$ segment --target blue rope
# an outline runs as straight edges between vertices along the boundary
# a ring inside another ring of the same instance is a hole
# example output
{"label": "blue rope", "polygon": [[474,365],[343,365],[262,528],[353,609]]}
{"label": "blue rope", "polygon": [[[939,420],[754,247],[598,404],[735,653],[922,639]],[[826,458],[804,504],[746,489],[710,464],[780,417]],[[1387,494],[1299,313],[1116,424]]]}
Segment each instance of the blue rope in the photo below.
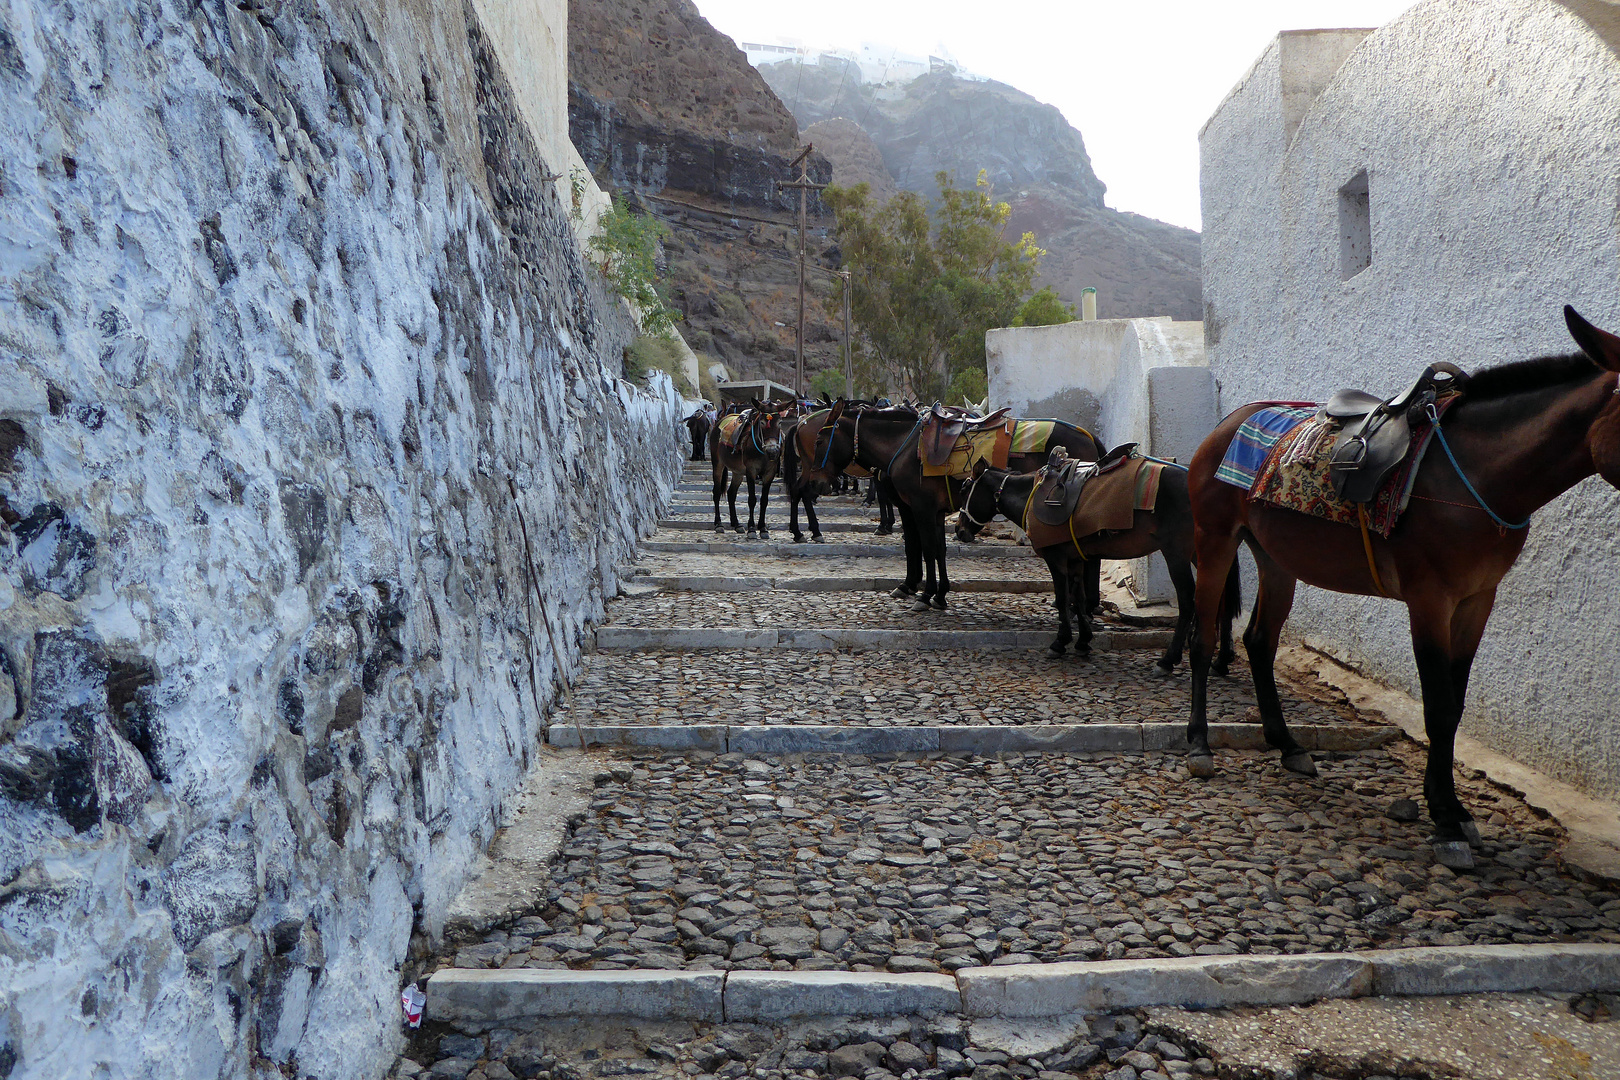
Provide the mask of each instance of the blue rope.
{"label": "blue rope", "polygon": [[823,431],[828,434],[828,444],[819,467],[825,469],[829,460],[832,443],[835,432],[835,424],[829,422],[823,427]]}
{"label": "blue rope", "polygon": [[750,425],[750,433],[757,452],[763,456],[764,452],[758,440],[757,427],[759,418],[755,417]]}
{"label": "blue rope", "polygon": [[[1517,524],[1509,523],[1490,508],[1467,478],[1452,451],[1436,416],[1434,419],[1434,431],[1443,449],[1469,494],[1499,528],[1517,530],[1528,528],[1531,518]],[[1435,415],[1431,406],[1431,416]]]}
{"label": "blue rope", "polygon": [[894,463],[914,435],[920,430],[924,423],[924,419],[919,419],[911,432],[907,435],[891,458],[887,471],[892,475],[894,471]]}

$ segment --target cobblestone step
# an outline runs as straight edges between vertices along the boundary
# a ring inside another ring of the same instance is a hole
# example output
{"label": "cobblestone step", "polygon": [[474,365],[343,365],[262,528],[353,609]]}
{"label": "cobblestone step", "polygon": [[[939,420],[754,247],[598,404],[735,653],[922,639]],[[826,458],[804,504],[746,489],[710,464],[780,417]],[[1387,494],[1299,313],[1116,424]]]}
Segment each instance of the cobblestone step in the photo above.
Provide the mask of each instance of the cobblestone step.
{"label": "cobblestone step", "polygon": [[[601,626],[594,631],[594,646],[599,651],[737,649],[784,649],[807,650],[867,649],[896,650],[939,649],[963,650],[1044,649],[1055,636],[1051,630],[939,630],[667,626],[663,627]],[[1171,631],[1141,630],[1137,631],[1104,631],[1095,635],[1090,644],[1093,651],[1120,649],[1162,649],[1170,643]]]}
{"label": "cobblestone step", "polygon": [[1290,1005],[1379,994],[1404,996],[1539,991],[1571,995],[1620,987],[1620,945],[1552,944],[1437,948],[1273,956],[1210,957],[969,967],[950,976],[941,974],[826,971],[598,971],[442,969],[429,980],[427,1014],[467,1031],[480,1032],[527,1019],[600,1017],[756,1023],[819,1017],[935,1016],[957,1014],[973,1018],[1023,1019],[1074,1016],[1168,1004],[1197,1009]]}
{"label": "cobblestone step", "polygon": [[947,632],[978,631],[1035,631],[1055,638],[1058,616],[1050,595],[1037,592],[997,594],[982,592],[952,592],[946,612],[917,606],[916,600],[872,592],[810,593],[798,590],[753,591],[722,595],[684,592],[666,592],[618,598],[609,605],[606,622],[609,627],[802,630],[815,628]]}
{"label": "cobblestone step", "polygon": [[[845,576],[831,577],[761,577],[711,576],[678,576],[647,574],[634,577],[635,582],[652,584],[675,591],[729,593],[780,590],[807,592],[889,592],[901,584],[901,578],[880,578]],[[1052,593],[1051,581],[1020,578],[952,578],[952,592],[1015,593]]]}
{"label": "cobblestone step", "polygon": [[[548,730],[548,743],[560,748],[603,746],[712,751],[716,753],[769,754],[818,753],[855,754],[912,754],[936,752],[987,755],[1010,752],[1107,752],[1186,751],[1184,723],[1007,725],[913,725],[882,727],[858,725],[584,725],[553,723]],[[1290,729],[1301,746],[1314,751],[1360,751],[1387,745],[1403,737],[1397,728],[1295,725]],[[1211,724],[1210,739],[1213,748],[1264,751],[1267,747],[1259,724]]]}
{"label": "cobblestone step", "polygon": [[[841,536],[851,538],[820,545],[747,541],[733,533],[735,539],[708,541],[682,539],[674,540],[658,536],[641,544],[639,550],[652,553],[726,554],[818,558],[876,557],[881,558],[903,558],[902,540],[898,531],[893,536],[884,538],[867,537],[855,539],[859,534],[836,534],[828,540]],[[1033,557],[1032,549],[1011,545],[954,545],[947,555],[952,564],[961,559],[1019,559]]]}
{"label": "cobblestone step", "polygon": [[[870,536],[876,527],[875,520],[855,521],[824,517],[818,520],[818,527],[822,533],[864,533]],[[704,516],[688,518],[660,518],[658,528],[662,531],[713,531],[712,517],[705,512]],[[768,527],[776,529],[787,529],[791,525],[786,511],[779,515],[774,510],[766,516],[765,522]],[[804,532],[809,532],[809,522],[801,516],[799,525]],[[729,517],[722,507],[722,520],[729,528]],[[745,511],[739,508],[739,521],[744,519]]]}
{"label": "cobblestone step", "polygon": [[[818,517],[844,518],[855,517],[876,522],[879,516],[876,508],[865,507],[853,500],[831,502],[822,499],[816,507]],[[701,498],[678,497],[671,501],[669,510],[681,514],[709,514],[712,518],[713,500],[706,495]],[[768,506],[768,514],[774,516],[779,510],[784,517],[789,515],[792,506],[774,491]],[[739,516],[746,511],[746,497],[740,492],[738,502]],[[723,496],[720,503],[723,517],[729,510],[729,501]],[[803,507],[799,514],[804,517]]]}

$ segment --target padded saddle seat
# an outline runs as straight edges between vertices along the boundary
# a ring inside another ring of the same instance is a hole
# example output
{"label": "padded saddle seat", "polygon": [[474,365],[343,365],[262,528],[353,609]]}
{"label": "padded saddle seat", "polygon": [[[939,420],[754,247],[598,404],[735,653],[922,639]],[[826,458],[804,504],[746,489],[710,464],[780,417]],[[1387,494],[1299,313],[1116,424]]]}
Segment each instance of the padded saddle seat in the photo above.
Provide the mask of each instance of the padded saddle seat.
{"label": "padded saddle seat", "polygon": [[1086,484],[1094,477],[1118,468],[1131,458],[1138,444],[1133,442],[1114,447],[1096,462],[1084,462],[1070,458],[1062,446],[1054,448],[1048,458],[1048,464],[1040,470],[1033,497],[1030,513],[1037,521],[1052,526],[1062,525],[1070,519],[1077,509]]}
{"label": "padded saddle seat", "polygon": [[1469,376],[1455,365],[1442,361],[1428,366],[1409,388],[1385,400],[1361,390],[1349,389],[1337,391],[1319,411],[1318,418],[1340,421],[1341,427],[1330,455],[1330,480],[1337,494],[1348,502],[1362,504],[1372,502],[1389,473],[1405,459],[1410,449],[1414,426],[1427,423],[1427,410],[1441,394],[1461,391]]}
{"label": "padded saddle seat", "polygon": [[957,407],[945,406],[935,403],[925,419],[919,438],[925,460],[929,466],[939,468],[947,463],[958,439],[968,432],[994,426],[1003,421],[1010,410],[1005,407],[983,417]]}

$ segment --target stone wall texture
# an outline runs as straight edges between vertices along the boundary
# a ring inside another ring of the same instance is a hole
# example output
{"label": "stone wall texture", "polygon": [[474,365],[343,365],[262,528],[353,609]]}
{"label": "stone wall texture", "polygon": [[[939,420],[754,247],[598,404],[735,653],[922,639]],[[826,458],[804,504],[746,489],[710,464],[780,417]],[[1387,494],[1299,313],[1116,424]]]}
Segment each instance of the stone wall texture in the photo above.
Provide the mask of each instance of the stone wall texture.
{"label": "stone wall texture", "polygon": [[[1225,410],[1258,399],[1318,399],[1344,385],[1392,393],[1434,359],[1473,369],[1533,356],[1574,352],[1560,313],[1567,302],[1605,328],[1620,329],[1620,231],[1617,227],[1617,162],[1620,156],[1620,7],[1600,0],[1427,0],[1371,34],[1285,35],[1268,50],[1207,125],[1202,137],[1203,244],[1206,341]],[[1620,496],[1594,476],[1538,513],[1523,555],[1504,583],[1470,682],[1465,731],[1504,752],[1596,795],[1620,795],[1620,734],[1613,658],[1620,647]],[[1417,690],[1405,610],[1393,603],[1300,589],[1290,625],[1295,633],[1393,685]],[[1343,281],[1339,245],[1338,190],[1365,169],[1371,220],[1371,265]]]}
{"label": "stone wall texture", "polygon": [[525,771],[547,708],[636,539],[650,531],[678,470],[677,403],[666,380],[643,392],[617,378],[633,325],[592,279],[495,47],[470,6],[410,0],[12,0],[0,5],[0,1075],[9,1078],[380,1077],[400,1044],[399,990]]}

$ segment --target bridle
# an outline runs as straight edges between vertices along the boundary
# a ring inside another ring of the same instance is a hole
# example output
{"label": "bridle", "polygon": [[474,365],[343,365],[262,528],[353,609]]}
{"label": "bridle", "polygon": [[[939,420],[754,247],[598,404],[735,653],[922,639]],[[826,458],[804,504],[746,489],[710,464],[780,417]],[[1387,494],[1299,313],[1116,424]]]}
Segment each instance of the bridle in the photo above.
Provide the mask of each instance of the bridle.
{"label": "bridle", "polygon": [[752,416],[749,423],[750,438],[757,452],[763,456],[765,452],[759,441],[758,432],[759,423],[769,416],[768,412],[761,411]]}
{"label": "bridle", "polygon": [[[972,497],[978,483],[984,474],[982,471],[973,477],[964,496],[960,513],[964,516],[978,529],[982,529],[989,523],[989,519],[980,522],[971,512],[970,506]],[[1001,498],[1005,485],[1013,474],[1008,471],[1002,478],[996,489],[995,496],[995,505],[999,508]],[[989,518],[994,518],[996,511],[993,510]]]}
{"label": "bridle", "polygon": [[[830,459],[831,449],[837,421],[831,418],[829,413],[829,419],[823,426],[817,436],[818,441],[822,434],[827,435],[827,445],[817,468],[825,469]],[[852,461],[858,460],[859,451],[859,427],[860,419],[864,414],[864,410],[857,409],[853,416],[853,436]]]}

